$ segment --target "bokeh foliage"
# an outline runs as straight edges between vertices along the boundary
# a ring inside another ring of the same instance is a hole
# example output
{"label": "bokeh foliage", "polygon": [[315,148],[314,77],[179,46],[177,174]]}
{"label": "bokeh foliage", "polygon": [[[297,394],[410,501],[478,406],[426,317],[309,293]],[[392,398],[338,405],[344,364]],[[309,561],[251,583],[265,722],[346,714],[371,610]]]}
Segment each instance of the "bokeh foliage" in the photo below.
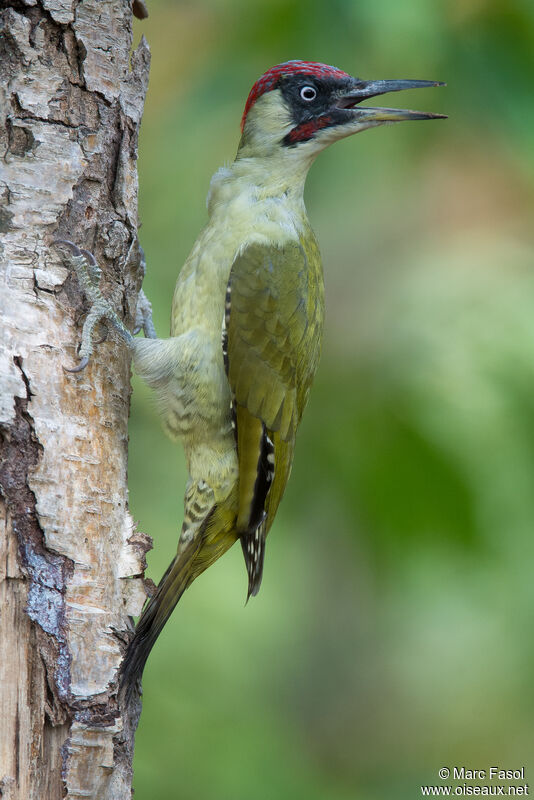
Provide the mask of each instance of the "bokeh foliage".
{"label": "bokeh foliage", "polygon": [[[240,114],[251,83],[269,66],[290,58],[324,61],[366,78],[420,78],[448,80],[448,88],[393,96],[391,104],[449,113],[449,121],[390,125],[344,141],[322,155],[310,174],[305,200],[324,253],[327,290],[327,327],[321,366],[300,433],[292,479],[269,540],[263,591],[243,609],[247,578],[237,546],[189,589],[153,652],[144,678],[145,706],[138,734],[134,784],[139,800],[375,800],[419,797],[421,782],[439,783],[436,772],[443,765],[526,767],[534,785],[533,731],[534,503],[534,101],[534,6],[530,0],[255,0],[149,0],[150,18],[135,27],[148,38],[154,59],[139,152],[141,236],[149,264],[145,287],[154,304],[157,329],[166,335],[174,280],[206,216],[205,197],[211,173],[235,155]],[[163,437],[148,391],[135,378],[131,425],[130,489],[132,513],[155,539],[149,573],[157,581],[173,555],[180,526],[185,472],[181,452]]]}

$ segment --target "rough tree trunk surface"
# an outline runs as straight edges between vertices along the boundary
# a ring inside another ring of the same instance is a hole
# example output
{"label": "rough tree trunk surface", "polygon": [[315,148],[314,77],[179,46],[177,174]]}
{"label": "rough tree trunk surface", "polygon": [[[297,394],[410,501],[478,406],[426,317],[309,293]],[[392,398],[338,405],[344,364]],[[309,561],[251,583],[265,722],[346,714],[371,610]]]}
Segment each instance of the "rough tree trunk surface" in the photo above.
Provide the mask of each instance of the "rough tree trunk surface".
{"label": "rough tree trunk surface", "polygon": [[128,0],[18,0],[0,3],[0,732],[0,796],[5,800],[44,800],[89,798],[121,800],[131,797],[131,763],[136,720],[119,715],[116,697],[116,674],[131,626],[129,615],[138,614],[145,596],[142,577],[147,540],[135,531],[127,507],[127,423],[130,387],[128,355],[112,336],[100,346],[92,364],[80,375],[65,374],[62,365],[74,366],[84,304],[75,275],[66,268],[52,242],[56,237],[70,239],[94,252],[104,272],[102,287],[130,323],[141,279],[137,233],[137,140],[149,70],[149,54],[144,39],[132,55],[131,9]]}

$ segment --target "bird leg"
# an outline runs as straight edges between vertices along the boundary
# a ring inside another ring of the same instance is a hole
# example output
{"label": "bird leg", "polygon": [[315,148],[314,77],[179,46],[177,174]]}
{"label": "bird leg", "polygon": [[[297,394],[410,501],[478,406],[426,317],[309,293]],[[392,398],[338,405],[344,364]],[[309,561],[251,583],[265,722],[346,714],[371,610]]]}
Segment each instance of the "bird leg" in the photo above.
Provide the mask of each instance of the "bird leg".
{"label": "bird leg", "polygon": [[[139,291],[136,310],[136,316],[133,334],[135,335],[143,330],[145,338],[156,339],[157,335],[152,317],[152,306],[142,288]],[[139,244],[140,260],[140,264],[143,280],[146,274],[146,260],[143,248]]]}
{"label": "bird leg", "polygon": [[152,306],[145,294],[143,289],[140,289],[138,296],[136,311],[136,319],[133,333],[136,334],[143,330],[145,338],[156,339],[157,335],[152,317]]}
{"label": "bird leg", "polygon": [[[72,368],[63,367],[65,371],[74,373],[82,371],[87,366],[93,352],[93,333],[96,326],[102,322],[111,324],[124,340],[129,348],[133,347],[134,339],[131,333],[126,327],[112,306],[109,300],[102,295],[100,288],[100,281],[102,272],[91,252],[80,248],[71,241],[57,239],[56,244],[64,246],[69,251],[65,259],[74,268],[80,285],[90,305],[90,310],[84,322],[79,350],[80,362],[76,367]],[[152,312],[151,305],[142,289],[139,294],[136,314],[135,333],[143,329],[147,338],[156,338],[156,333],[152,320]],[[144,267],[144,254],[142,254],[143,265]]]}

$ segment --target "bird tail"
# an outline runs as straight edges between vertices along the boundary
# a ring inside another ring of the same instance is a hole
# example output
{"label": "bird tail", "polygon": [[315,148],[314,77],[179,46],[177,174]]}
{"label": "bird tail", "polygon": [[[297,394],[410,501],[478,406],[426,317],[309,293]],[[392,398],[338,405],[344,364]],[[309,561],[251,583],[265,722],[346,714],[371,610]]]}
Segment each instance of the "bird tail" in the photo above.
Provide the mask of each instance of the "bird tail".
{"label": "bird tail", "polygon": [[140,691],[140,682],[145,665],[153,646],[179,600],[195,577],[192,570],[193,561],[200,547],[200,537],[195,541],[191,541],[189,545],[175,556],[161,580],[154,595],[145,607],[137,624],[133,637],[128,646],[121,669],[119,680],[119,694],[125,696],[127,704],[136,686]]}

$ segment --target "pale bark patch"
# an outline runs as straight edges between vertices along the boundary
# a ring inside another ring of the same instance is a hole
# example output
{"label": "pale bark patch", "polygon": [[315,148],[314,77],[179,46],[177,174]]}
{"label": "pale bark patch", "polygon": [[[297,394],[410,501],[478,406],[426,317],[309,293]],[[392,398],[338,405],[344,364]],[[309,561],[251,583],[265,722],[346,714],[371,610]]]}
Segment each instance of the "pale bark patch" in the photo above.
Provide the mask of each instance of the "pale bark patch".
{"label": "pale bark patch", "polygon": [[127,423],[129,403],[129,356],[112,334],[98,349],[90,366],[80,375],[65,374],[63,365],[74,365],[84,303],[76,278],[65,266],[53,244],[55,238],[68,238],[93,251],[104,271],[103,288],[127,323],[131,321],[141,280],[137,234],[137,140],[148,76],[149,54],[144,39],[131,55],[131,7],[127,0],[19,0],[0,12],[0,647],[0,792],[3,798],[31,800],[60,797],[122,800],[131,796],[131,762],[138,709],[117,710],[116,675],[131,628],[130,615],[139,613],[145,597],[142,575],[149,538],[135,531],[127,506]]}

